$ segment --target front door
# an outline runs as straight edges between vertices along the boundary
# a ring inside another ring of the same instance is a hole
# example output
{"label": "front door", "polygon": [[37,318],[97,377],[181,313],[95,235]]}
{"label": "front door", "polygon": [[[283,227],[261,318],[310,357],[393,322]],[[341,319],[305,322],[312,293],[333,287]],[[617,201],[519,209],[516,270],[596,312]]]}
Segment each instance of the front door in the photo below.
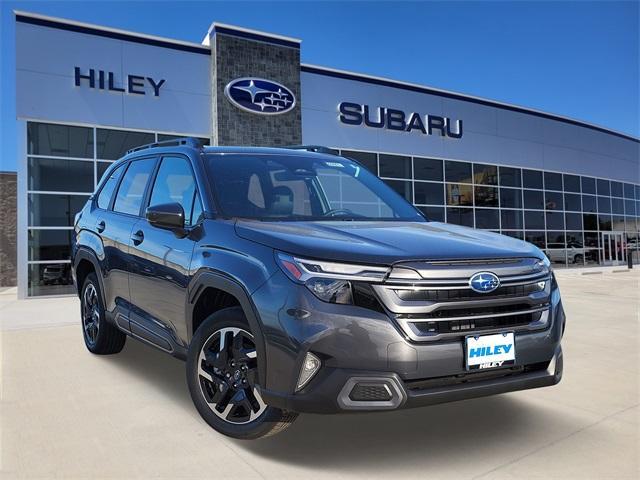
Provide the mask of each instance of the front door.
{"label": "front door", "polygon": [[603,265],[623,265],[627,263],[625,239],[625,234],[622,232],[602,232],[602,248],[603,256],[602,261]]}
{"label": "front door", "polygon": [[[190,274],[190,263],[195,244],[194,231],[181,238],[172,231],[152,226],[145,218],[141,218],[133,229],[134,243],[131,248],[132,260],[130,267],[130,286],[133,306],[131,320],[146,325],[160,324],[163,329],[175,332],[178,338],[186,338],[185,305]],[[149,197],[149,206],[171,203],[180,203],[185,213],[185,226],[188,232],[198,221],[202,210],[189,160],[181,156],[174,155],[162,157]]]}

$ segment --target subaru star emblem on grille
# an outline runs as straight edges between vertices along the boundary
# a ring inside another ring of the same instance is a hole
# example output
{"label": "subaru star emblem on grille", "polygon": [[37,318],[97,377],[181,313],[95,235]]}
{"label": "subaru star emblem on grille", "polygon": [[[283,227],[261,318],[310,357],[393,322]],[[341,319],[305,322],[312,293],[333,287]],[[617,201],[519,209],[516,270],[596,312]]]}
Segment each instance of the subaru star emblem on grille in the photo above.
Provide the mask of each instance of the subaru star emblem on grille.
{"label": "subaru star emblem on grille", "polygon": [[477,292],[482,293],[488,293],[493,291],[497,289],[500,285],[500,281],[498,277],[494,274],[490,272],[479,272],[470,277],[469,284],[471,289]]}
{"label": "subaru star emblem on grille", "polygon": [[271,115],[286,113],[292,110],[296,104],[296,100],[293,92],[283,85],[269,80],[258,78],[246,77],[233,80],[226,85],[224,93],[234,105],[243,110],[258,114]]}

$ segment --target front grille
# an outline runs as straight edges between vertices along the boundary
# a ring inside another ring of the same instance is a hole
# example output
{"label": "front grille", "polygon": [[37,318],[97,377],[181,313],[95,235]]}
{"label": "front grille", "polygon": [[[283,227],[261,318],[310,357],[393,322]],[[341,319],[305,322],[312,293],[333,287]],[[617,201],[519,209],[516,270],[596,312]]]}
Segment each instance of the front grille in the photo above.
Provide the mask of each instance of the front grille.
{"label": "front grille", "polygon": [[519,314],[509,316],[488,318],[455,320],[449,321],[415,322],[409,322],[414,329],[421,335],[435,335],[455,333],[463,333],[498,329],[502,329],[526,326],[540,319],[542,312]]}
{"label": "front grille", "polygon": [[459,289],[440,289],[414,290],[410,289],[398,290],[393,290],[400,299],[406,301],[428,301],[437,302],[458,301],[482,299],[495,299],[502,298],[523,297],[542,290],[537,282],[531,284],[508,286],[503,286],[490,293],[481,293],[473,291],[469,288]]}
{"label": "front grille", "polygon": [[[381,303],[412,341],[431,341],[454,338],[481,332],[508,330],[535,330],[548,326],[551,289],[551,274],[537,259],[531,258],[509,259],[469,260],[410,262],[396,265],[385,283],[372,286]],[[482,271],[492,272],[499,277],[501,284],[494,292],[482,293],[471,290],[468,278]]]}

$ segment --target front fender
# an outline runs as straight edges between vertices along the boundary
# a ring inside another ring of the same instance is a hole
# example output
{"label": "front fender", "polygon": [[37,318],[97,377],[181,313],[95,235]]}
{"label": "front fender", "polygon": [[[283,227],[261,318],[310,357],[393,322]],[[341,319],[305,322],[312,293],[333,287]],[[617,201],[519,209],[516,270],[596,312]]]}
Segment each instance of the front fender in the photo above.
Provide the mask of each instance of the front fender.
{"label": "front fender", "polygon": [[201,270],[194,277],[192,283],[193,287],[190,291],[185,318],[186,318],[187,334],[189,335],[188,342],[190,343],[193,336],[193,315],[195,306],[201,294],[209,287],[216,288],[234,296],[238,300],[248,322],[255,341],[258,356],[261,360],[258,365],[258,373],[259,379],[266,379],[266,354],[263,330],[258,313],[251,299],[249,294],[242,285],[230,277],[222,273],[209,270]]}

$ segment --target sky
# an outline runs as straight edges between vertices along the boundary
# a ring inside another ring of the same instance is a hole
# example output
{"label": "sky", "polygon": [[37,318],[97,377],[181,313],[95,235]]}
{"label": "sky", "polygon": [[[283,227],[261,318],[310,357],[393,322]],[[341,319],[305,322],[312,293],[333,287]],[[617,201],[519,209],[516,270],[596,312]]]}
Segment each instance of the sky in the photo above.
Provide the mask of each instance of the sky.
{"label": "sky", "polygon": [[303,39],[301,55],[303,62],[401,80],[506,102],[581,120],[640,137],[640,51],[640,2],[543,1],[533,2],[436,2],[308,1],[286,2],[180,2],[14,1],[0,0],[0,170],[15,170],[16,145],[15,116],[15,30],[13,10],[17,9],[192,42],[201,42],[211,22],[216,21]]}

